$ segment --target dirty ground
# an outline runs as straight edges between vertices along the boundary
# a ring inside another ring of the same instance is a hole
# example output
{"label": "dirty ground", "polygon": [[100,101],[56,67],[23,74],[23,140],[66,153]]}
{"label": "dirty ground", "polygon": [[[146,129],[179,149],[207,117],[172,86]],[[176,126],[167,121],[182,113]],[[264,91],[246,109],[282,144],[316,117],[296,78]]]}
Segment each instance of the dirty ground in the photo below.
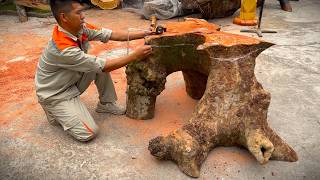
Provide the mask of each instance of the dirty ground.
{"label": "dirty ground", "polygon": [[[49,40],[54,22],[54,18],[31,18],[25,23],[19,23],[16,16],[2,16],[0,18],[0,144],[0,179],[186,179],[190,178],[179,171],[178,167],[173,163],[168,161],[158,161],[151,156],[147,148],[150,139],[161,134],[165,135],[185,124],[197,102],[187,96],[181,72],[174,73],[168,77],[166,88],[157,99],[155,117],[151,120],[144,121],[130,119],[125,116],[118,116],[99,114],[94,111],[98,97],[93,85],[81,96],[100,128],[100,133],[98,137],[89,143],[76,142],[73,138],[64,133],[60,127],[49,125],[43,111],[37,103],[33,84],[34,73],[39,56]],[[283,139],[295,149],[299,157],[298,162],[293,163],[272,161],[265,165],[260,165],[246,150],[237,148],[217,148],[211,152],[202,167],[200,179],[320,179],[320,157],[320,99],[320,50],[320,2],[316,0],[292,1],[293,13],[281,11],[278,2],[274,0],[266,2],[262,28],[277,30],[278,34],[264,34],[263,39],[277,44],[258,56],[255,72],[259,82],[271,93],[271,103],[269,108],[268,117],[269,124]],[[91,9],[85,12],[87,21],[98,26],[108,27],[112,29],[145,28],[149,27],[149,21],[143,20],[137,15],[121,10],[106,11]],[[125,93],[126,85],[125,68],[111,72],[114,81],[120,102],[124,104],[126,99]],[[113,49],[126,47],[126,42],[112,42],[105,44],[93,42],[90,54],[102,55]],[[231,24],[233,17],[238,16],[238,12],[231,17],[220,19],[210,20],[210,22],[221,25],[222,31],[238,33],[242,27]],[[144,42],[143,41],[135,41],[130,43],[131,49]],[[181,21],[183,18],[176,18],[169,21]],[[241,33],[248,36],[257,35]]]}

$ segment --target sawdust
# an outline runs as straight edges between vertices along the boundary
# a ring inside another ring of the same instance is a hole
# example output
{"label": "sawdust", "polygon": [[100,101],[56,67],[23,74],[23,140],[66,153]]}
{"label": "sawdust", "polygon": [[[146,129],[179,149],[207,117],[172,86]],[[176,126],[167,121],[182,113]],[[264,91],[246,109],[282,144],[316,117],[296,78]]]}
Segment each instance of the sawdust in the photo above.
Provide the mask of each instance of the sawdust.
{"label": "sawdust", "polygon": [[29,97],[33,93],[34,89],[33,81],[35,72],[36,65],[41,52],[48,40],[48,37],[42,37],[31,33],[27,34],[26,33],[18,34],[6,33],[0,32],[1,37],[5,38],[5,43],[1,44],[0,55],[1,59],[0,60],[0,89],[1,87],[0,96],[0,102],[1,100],[0,108],[6,107],[8,103],[16,103],[21,102],[24,98]]}

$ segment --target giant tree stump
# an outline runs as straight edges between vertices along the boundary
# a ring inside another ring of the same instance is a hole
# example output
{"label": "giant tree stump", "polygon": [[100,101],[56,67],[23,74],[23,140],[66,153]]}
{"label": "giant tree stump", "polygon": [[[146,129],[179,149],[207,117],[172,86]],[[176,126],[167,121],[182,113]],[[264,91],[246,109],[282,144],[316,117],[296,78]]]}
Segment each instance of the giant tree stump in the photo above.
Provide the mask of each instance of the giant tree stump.
{"label": "giant tree stump", "polygon": [[193,19],[188,19],[184,22],[167,23],[167,32],[159,36],[152,36],[146,39],[146,43],[153,46],[153,54],[145,60],[129,64],[126,71],[128,85],[127,116],[136,119],[148,119],[153,117],[156,98],[164,89],[167,76],[176,71],[182,71],[184,78],[188,95],[195,99],[200,99],[188,123],[181,128],[171,133],[166,137],[160,136],[151,140],[148,148],[153,155],[160,159],[174,161],[185,174],[198,178],[200,166],[206,158],[210,150],[218,146],[241,146],[247,148],[261,164],[267,163],[269,159],[288,161],[297,161],[297,153],[288,145],[267,125],[267,112],[270,101],[270,95],[257,80],[254,73],[255,60],[258,55],[273,44],[248,37],[226,33],[218,31],[217,26],[210,24],[203,20]]}

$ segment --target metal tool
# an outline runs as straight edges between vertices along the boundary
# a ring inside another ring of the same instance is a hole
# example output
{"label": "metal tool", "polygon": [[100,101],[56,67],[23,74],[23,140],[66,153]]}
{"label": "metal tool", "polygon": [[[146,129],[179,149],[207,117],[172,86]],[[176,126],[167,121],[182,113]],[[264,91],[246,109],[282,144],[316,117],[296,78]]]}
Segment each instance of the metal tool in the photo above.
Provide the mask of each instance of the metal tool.
{"label": "metal tool", "polygon": [[150,25],[151,27],[151,31],[156,34],[163,34],[163,32],[166,32],[166,28],[164,27],[165,26],[157,25],[157,20],[156,15],[155,17],[154,15],[150,17],[151,21],[151,25]]}
{"label": "metal tool", "polygon": [[263,11],[265,0],[262,0],[262,1],[259,14],[258,28],[256,29],[243,29],[239,31],[242,32],[255,33],[260,37],[262,37],[262,33],[277,33],[276,31],[270,30],[261,30],[261,26],[262,18]]}

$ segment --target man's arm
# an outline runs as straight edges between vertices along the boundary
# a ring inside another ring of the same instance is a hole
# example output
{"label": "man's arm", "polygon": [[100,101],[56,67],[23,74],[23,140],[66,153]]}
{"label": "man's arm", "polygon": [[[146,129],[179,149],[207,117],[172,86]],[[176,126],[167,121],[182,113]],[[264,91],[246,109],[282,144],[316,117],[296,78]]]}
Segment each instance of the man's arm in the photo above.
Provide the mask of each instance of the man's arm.
{"label": "man's arm", "polygon": [[[130,32],[129,30],[129,40],[132,40],[144,38],[146,36],[151,34],[153,33],[149,30],[141,30],[139,31],[132,31]],[[119,41],[127,41],[128,37],[128,31],[113,31],[111,35],[110,40]]]}
{"label": "man's arm", "polygon": [[[99,40],[106,43],[108,40],[121,41],[127,41],[128,37],[128,31],[113,31],[109,29],[99,28],[87,23],[86,23],[84,27],[84,30],[88,36],[89,41],[95,40]],[[133,31],[129,31],[129,40],[141,39],[148,35],[150,35],[153,33],[149,30],[137,30]]]}
{"label": "man's arm", "polygon": [[122,57],[110,60],[106,63],[103,69],[104,72],[109,72],[122,67],[133,61],[138,60],[140,60],[144,58],[150,54],[152,50],[151,46],[147,45],[144,45],[135,50],[134,52],[127,56]]}

